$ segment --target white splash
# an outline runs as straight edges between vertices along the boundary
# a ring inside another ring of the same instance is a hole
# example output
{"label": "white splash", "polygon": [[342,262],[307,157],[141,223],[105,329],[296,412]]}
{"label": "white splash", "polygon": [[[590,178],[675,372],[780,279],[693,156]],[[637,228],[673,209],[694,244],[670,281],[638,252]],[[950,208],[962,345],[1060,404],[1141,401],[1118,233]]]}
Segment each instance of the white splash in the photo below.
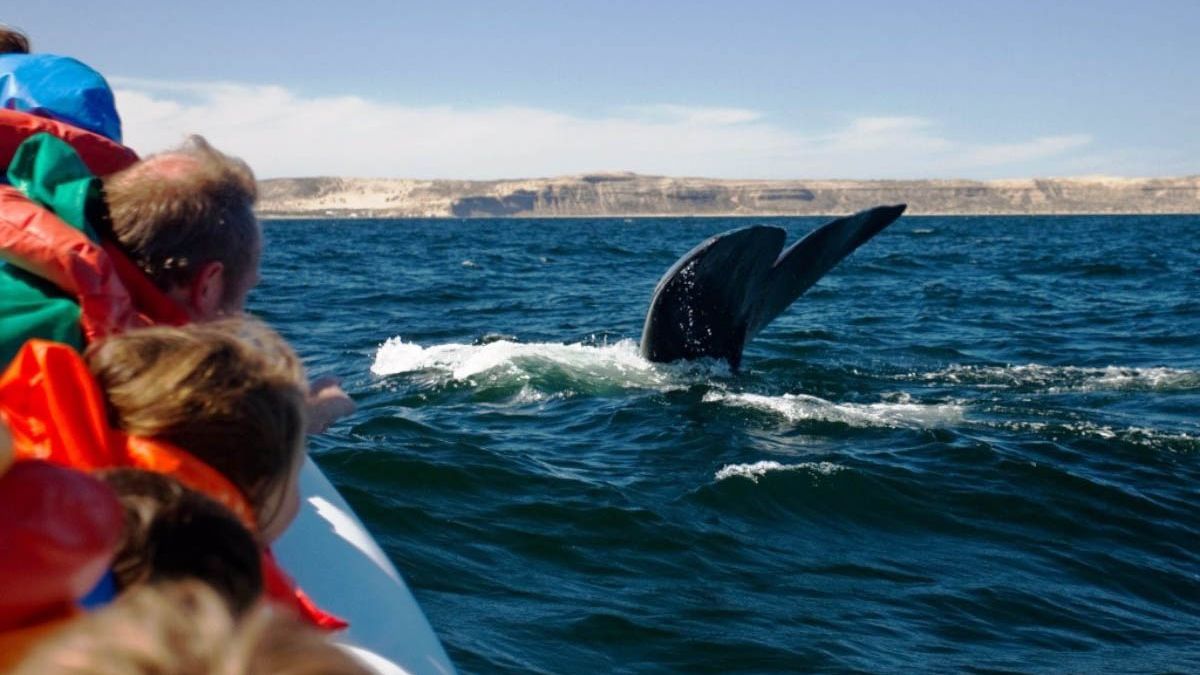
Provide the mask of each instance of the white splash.
{"label": "white splash", "polygon": [[808,462],[797,464],[782,464],[776,461],[767,460],[748,464],[735,464],[725,465],[713,475],[716,481],[720,481],[734,477],[739,477],[748,479],[755,483],[768,473],[786,471],[808,471],[816,475],[827,476],[847,469],[844,466],[829,462]]}
{"label": "white splash", "polygon": [[866,404],[848,403],[836,403],[810,395],[798,394],[786,394],[779,396],[769,396],[746,393],[731,393],[714,391],[706,394],[702,401],[757,409],[780,415],[790,422],[796,422],[812,420],[842,423],[857,427],[895,427],[924,428],[948,426],[962,422],[964,407],[957,404],[930,404],[914,403],[903,397],[897,402],[883,402]]}
{"label": "white splash", "polygon": [[481,375],[526,382],[537,373],[556,370],[573,379],[598,385],[661,390],[681,386],[689,382],[728,374],[728,368],[722,362],[698,362],[683,364],[654,364],[642,358],[637,343],[628,339],[605,345],[546,343],[520,343],[507,340],[498,340],[482,345],[448,344],[425,347],[395,337],[386,341],[378,350],[371,371],[378,376],[431,370],[440,380],[466,381]]}

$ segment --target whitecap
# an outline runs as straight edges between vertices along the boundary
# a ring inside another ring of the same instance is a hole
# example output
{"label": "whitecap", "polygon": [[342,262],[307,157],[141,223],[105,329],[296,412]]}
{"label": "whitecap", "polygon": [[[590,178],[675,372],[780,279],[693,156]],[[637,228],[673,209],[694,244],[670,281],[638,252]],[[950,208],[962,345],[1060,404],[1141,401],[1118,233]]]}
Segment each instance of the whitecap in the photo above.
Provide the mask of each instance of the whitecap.
{"label": "whitecap", "polygon": [[733,464],[725,465],[714,474],[715,481],[720,481],[734,477],[739,477],[748,479],[755,483],[768,473],[786,471],[808,471],[816,475],[828,476],[846,469],[844,466],[829,462],[808,462],[797,464],[782,464],[776,461],[765,460],[747,464]]}
{"label": "whitecap", "polygon": [[1117,441],[1154,450],[1181,451],[1190,451],[1200,449],[1200,435],[1134,426],[1122,427],[1086,421],[1062,422],[1018,421],[1004,421],[988,425],[1015,431],[1028,431],[1041,434],[1056,442],[1074,438],[1088,438],[1106,441]]}
{"label": "whitecap", "polygon": [[934,372],[909,374],[907,378],[939,383],[972,385],[982,387],[1017,387],[1040,388],[1052,393],[1071,391],[1174,391],[1200,388],[1200,371],[1162,367],[1147,367],[1143,368],[1112,366],[1103,367],[1051,366],[1036,364],[997,366],[954,365]]}
{"label": "whitecap", "polygon": [[949,403],[931,404],[915,403],[906,397],[897,397],[899,401],[885,401],[867,404],[849,403],[837,403],[806,394],[784,394],[780,396],[712,391],[704,396],[703,401],[756,409],[780,415],[790,422],[798,422],[811,420],[842,423],[857,427],[895,427],[924,428],[950,426],[963,421],[964,406]]}

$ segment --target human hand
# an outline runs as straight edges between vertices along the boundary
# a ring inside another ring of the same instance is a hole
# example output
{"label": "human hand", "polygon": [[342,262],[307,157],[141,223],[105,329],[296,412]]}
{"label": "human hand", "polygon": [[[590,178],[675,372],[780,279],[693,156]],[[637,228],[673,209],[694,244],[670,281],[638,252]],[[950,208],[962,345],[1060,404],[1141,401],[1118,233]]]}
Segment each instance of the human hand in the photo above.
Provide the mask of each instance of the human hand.
{"label": "human hand", "polygon": [[337,420],[350,414],[356,410],[356,404],[340,386],[340,379],[332,376],[325,376],[313,381],[309,386],[308,403],[308,414],[309,418],[307,433],[312,434],[322,433]]}

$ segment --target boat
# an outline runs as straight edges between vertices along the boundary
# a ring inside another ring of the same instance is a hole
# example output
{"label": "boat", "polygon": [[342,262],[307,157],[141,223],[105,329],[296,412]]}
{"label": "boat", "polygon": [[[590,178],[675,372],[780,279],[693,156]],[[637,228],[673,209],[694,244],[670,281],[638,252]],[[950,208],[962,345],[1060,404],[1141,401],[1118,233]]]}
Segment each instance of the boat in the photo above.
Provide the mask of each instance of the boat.
{"label": "boat", "polygon": [[302,504],[298,517],[272,548],[282,566],[320,607],[346,620],[350,627],[332,635],[333,641],[383,675],[448,675],[456,672],[442,645],[400,574],[344,499],[312,459],[307,458],[300,477]]}

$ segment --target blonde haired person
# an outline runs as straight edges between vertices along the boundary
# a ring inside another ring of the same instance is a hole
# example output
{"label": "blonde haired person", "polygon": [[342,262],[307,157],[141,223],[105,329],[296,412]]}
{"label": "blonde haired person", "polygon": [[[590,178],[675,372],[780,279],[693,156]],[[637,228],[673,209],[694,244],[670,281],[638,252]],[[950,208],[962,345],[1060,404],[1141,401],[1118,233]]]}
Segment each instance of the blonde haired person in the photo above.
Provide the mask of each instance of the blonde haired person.
{"label": "blonde haired person", "polygon": [[259,538],[265,545],[278,538],[299,511],[298,473],[303,462],[306,420],[304,372],[298,357],[280,336],[260,321],[247,318],[233,318],[175,328],[155,327],[132,331],[94,343],[85,353],[84,360],[103,393],[115,427],[130,435],[160,440],[183,449],[223,475],[239,489],[255,513]]}
{"label": "blonde haired person", "polygon": [[113,605],[81,619],[37,647],[15,670],[15,675],[367,675],[371,672],[317,632],[261,603],[238,620],[217,593],[200,582],[181,582],[172,584],[142,586],[119,598]]}

